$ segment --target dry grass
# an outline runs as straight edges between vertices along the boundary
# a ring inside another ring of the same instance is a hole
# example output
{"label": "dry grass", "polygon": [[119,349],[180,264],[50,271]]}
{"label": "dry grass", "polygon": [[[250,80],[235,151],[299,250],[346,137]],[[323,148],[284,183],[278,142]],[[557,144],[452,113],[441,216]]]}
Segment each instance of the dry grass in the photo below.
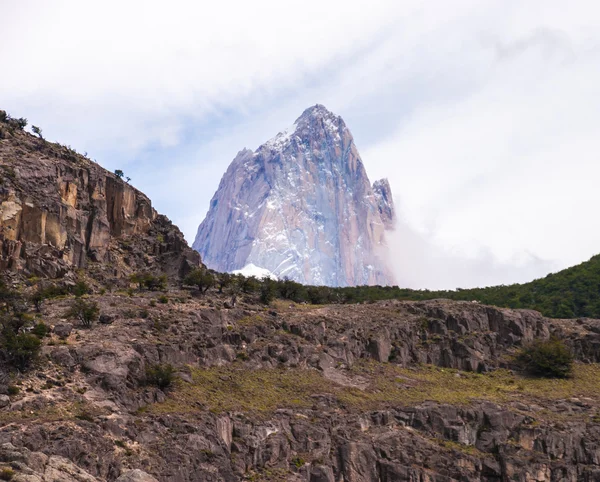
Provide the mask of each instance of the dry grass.
{"label": "dry grass", "polygon": [[465,405],[477,400],[486,400],[500,403],[514,400],[543,402],[573,397],[600,398],[600,365],[576,364],[573,378],[560,380],[527,378],[502,370],[487,374],[478,374],[423,365],[417,369],[405,369],[393,365],[370,362],[357,365],[349,374],[369,379],[371,385],[365,390],[341,386],[327,379],[318,370],[298,369],[272,369],[250,370],[241,365],[203,369],[192,369],[193,383],[178,382],[167,401],[149,408],[152,412],[167,413],[187,413],[202,410],[217,412],[238,411],[271,412],[279,408],[311,408],[315,402],[313,395],[322,394],[332,395],[344,408],[360,410],[412,405],[428,401],[458,405]]}

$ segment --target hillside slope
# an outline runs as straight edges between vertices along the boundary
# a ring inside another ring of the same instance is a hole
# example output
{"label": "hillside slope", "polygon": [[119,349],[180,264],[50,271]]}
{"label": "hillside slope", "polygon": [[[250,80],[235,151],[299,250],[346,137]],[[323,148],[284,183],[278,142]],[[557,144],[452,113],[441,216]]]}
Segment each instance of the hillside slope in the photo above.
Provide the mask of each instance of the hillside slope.
{"label": "hillside slope", "polygon": [[200,262],[199,255],[188,247],[179,229],[152,208],[151,202],[146,196],[119,177],[68,147],[43,140],[23,131],[0,110],[0,149],[0,269],[57,279],[78,269],[92,268],[105,278],[120,279],[137,270],[152,270],[164,272],[173,277],[180,277]]}
{"label": "hillside slope", "polygon": [[[487,481],[595,481],[600,473],[600,433],[596,422],[600,417],[600,319],[580,324],[574,320],[550,321],[535,312],[498,309],[477,304],[448,301],[406,302],[389,301],[366,305],[308,306],[277,302],[267,309],[248,295],[234,308],[227,308],[228,297],[213,290],[202,300],[182,291],[118,293],[90,296],[99,306],[105,321],[89,329],[77,326],[65,331],[64,316],[74,300],[67,298],[48,300],[38,317],[57,329],[43,341],[42,356],[35,370],[13,376],[10,389],[0,386],[0,417],[0,469],[10,465],[17,482],[37,480],[86,481],[202,482],[266,481],[309,482]],[[521,344],[553,335],[563,338],[579,359],[572,380],[532,379],[502,368]],[[176,378],[170,386],[162,386],[151,370],[172,364]],[[142,479],[127,478],[132,469],[145,471]]]}

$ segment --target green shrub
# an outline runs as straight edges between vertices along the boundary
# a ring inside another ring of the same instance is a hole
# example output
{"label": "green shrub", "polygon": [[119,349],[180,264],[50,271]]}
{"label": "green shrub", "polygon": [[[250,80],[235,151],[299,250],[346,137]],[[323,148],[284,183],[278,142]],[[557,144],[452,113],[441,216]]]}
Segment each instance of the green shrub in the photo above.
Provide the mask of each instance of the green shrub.
{"label": "green shrub", "polygon": [[158,275],[154,275],[150,273],[146,272],[139,272],[141,273],[136,273],[130,276],[131,282],[138,284],[139,291],[140,290],[146,289],[151,291],[164,290],[167,288],[167,276],[164,274]]}
{"label": "green shrub", "polygon": [[36,358],[41,348],[41,342],[39,338],[33,334],[23,333],[15,334],[11,332],[6,332],[3,337],[2,348],[9,362],[15,367],[20,370],[24,370],[29,367]]}
{"label": "green shrub", "polygon": [[162,295],[158,297],[158,302],[162,304],[167,304],[169,302],[169,298],[165,295]]}
{"label": "green shrub", "polygon": [[297,468],[299,468],[303,467],[306,463],[306,462],[303,458],[298,456],[299,457],[296,457],[291,461],[293,465]]}
{"label": "green shrub", "polygon": [[67,314],[68,317],[76,318],[84,327],[92,327],[93,322],[97,320],[99,313],[98,303],[91,301],[87,301],[83,298],[76,298]]}
{"label": "green shrub", "polygon": [[41,339],[45,337],[48,333],[49,331],[49,327],[45,324],[43,322],[39,322],[33,328],[31,333]]}
{"label": "green shrub", "polygon": [[275,282],[268,278],[267,278],[262,281],[260,288],[260,302],[267,305],[271,303],[274,299],[276,294],[276,289]]}
{"label": "green shrub", "polygon": [[72,291],[75,296],[80,297],[90,293],[90,289],[88,285],[83,281],[78,281],[75,286],[74,286]]}
{"label": "green shrub", "polygon": [[0,470],[0,480],[7,481],[8,481],[12,480],[15,475],[15,472],[10,468],[4,468]]}
{"label": "green shrub", "polygon": [[7,391],[8,389],[8,395],[14,396],[19,394],[20,390],[18,386],[14,385],[8,385]]}
{"label": "green shrub", "polygon": [[175,377],[175,371],[171,364],[167,364],[163,365],[159,364],[147,368],[146,373],[146,384],[153,385],[161,389],[165,389],[169,387],[172,383]]}
{"label": "green shrub", "polygon": [[573,355],[567,346],[559,339],[554,338],[549,340],[537,340],[522,348],[517,357],[517,361],[523,366],[526,371],[533,375],[551,378],[565,378],[571,375],[573,363]]}

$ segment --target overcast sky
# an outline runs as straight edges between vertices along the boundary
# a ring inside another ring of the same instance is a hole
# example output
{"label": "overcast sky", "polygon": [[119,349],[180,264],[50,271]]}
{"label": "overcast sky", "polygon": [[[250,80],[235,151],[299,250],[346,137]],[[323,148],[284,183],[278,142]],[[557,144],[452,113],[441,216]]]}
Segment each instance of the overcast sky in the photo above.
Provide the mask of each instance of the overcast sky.
{"label": "overcast sky", "polygon": [[399,284],[412,287],[449,288],[525,281],[585,260],[600,251],[600,187],[600,3],[592,1],[524,0],[353,1],[343,0],[181,2],[0,0],[0,107],[41,127],[46,137],[72,146],[111,170],[119,168],[132,178],[132,183],[150,196],[156,208],[180,226],[190,243],[227,166],[242,147],[253,149],[292,123],[305,108],[319,102],[343,117],[351,130],[371,180],[388,176],[401,220],[390,240]]}

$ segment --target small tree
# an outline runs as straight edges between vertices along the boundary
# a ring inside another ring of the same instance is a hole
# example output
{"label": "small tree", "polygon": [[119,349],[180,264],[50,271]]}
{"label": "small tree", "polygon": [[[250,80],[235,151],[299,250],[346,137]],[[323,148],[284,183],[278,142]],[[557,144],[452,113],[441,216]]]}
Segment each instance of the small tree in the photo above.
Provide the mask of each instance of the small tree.
{"label": "small tree", "polygon": [[266,277],[262,281],[260,289],[260,302],[267,305],[271,303],[275,297],[276,293],[276,288],[275,283],[271,278]]}
{"label": "small tree", "polygon": [[124,172],[122,170],[118,169],[114,171],[114,173],[118,178],[122,179],[124,176]]}
{"label": "small tree", "polygon": [[254,276],[245,277],[240,275],[240,285],[241,289],[244,293],[248,293],[255,292],[259,287],[259,283],[258,279]]}
{"label": "small tree", "polygon": [[87,301],[83,298],[76,298],[67,314],[67,316],[75,318],[85,327],[91,327],[93,323],[98,318],[99,310],[97,303],[93,301]]}
{"label": "small tree", "polygon": [[185,278],[184,282],[187,284],[192,285],[197,287],[201,294],[206,293],[207,290],[214,285],[215,280],[214,276],[211,272],[206,269],[200,268],[196,268],[189,273]]}
{"label": "small tree", "polygon": [[22,333],[16,334],[8,331],[4,333],[2,346],[6,357],[10,363],[18,369],[23,370],[30,366],[37,356],[41,346],[41,341],[35,334]]}
{"label": "small tree", "polygon": [[531,374],[543,377],[554,378],[565,378],[571,375],[573,363],[573,356],[569,348],[560,340],[556,338],[548,340],[536,340],[523,348],[517,356],[517,361]]}
{"label": "small tree", "polygon": [[42,130],[38,126],[32,125],[32,132],[37,135],[41,139],[43,139]]}
{"label": "small tree", "polygon": [[218,278],[219,293],[221,294],[223,293],[223,289],[228,287],[231,283],[232,282],[230,273],[221,273]]}

